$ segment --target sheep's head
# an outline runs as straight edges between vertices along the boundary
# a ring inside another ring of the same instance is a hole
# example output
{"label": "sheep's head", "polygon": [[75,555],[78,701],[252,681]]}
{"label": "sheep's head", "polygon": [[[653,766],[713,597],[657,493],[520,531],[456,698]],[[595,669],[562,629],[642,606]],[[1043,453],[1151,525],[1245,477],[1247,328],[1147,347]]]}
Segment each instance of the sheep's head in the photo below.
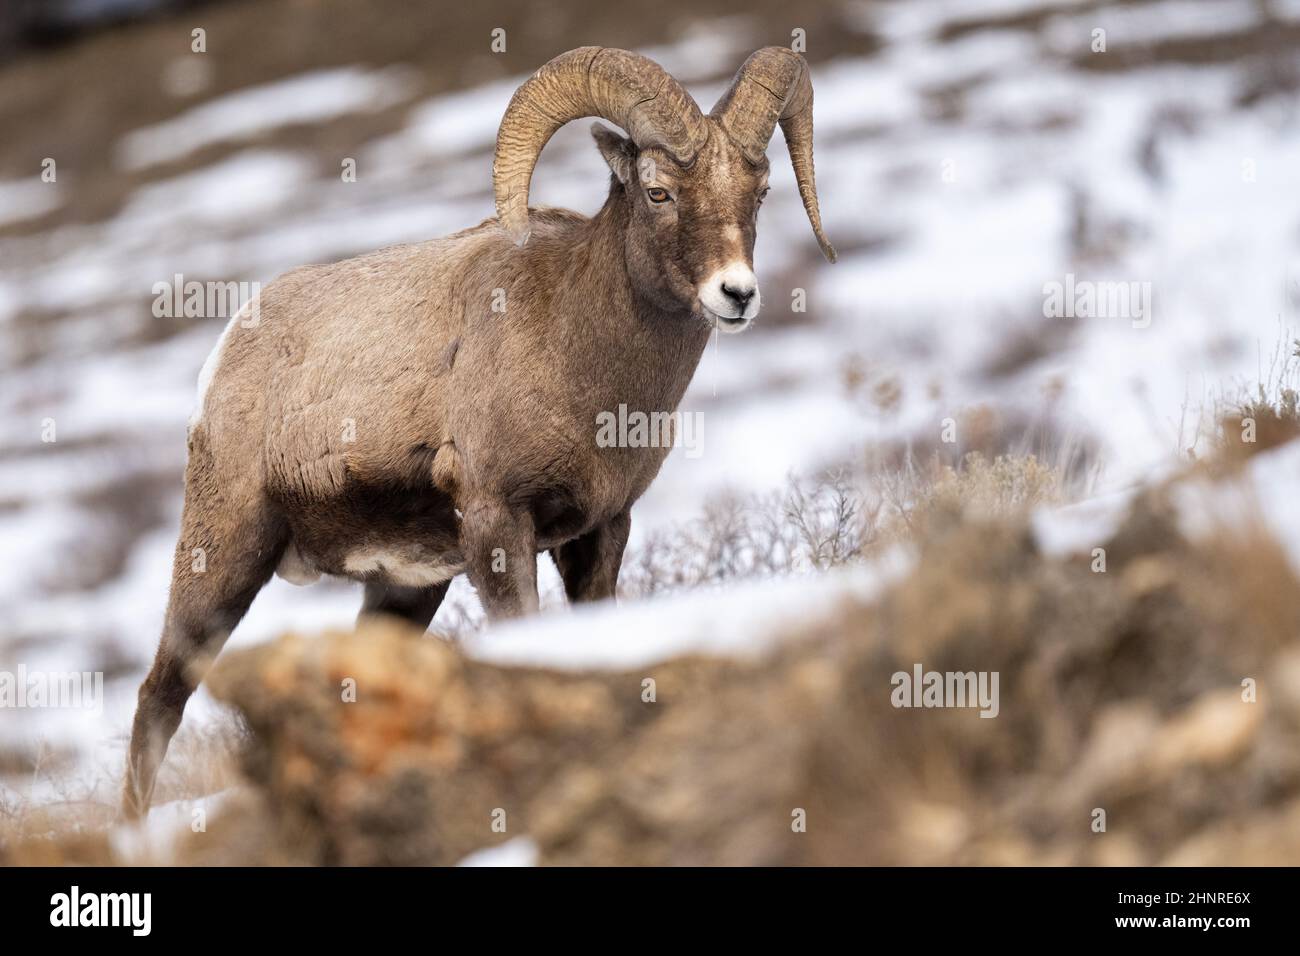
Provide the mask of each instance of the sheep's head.
{"label": "sheep's head", "polygon": [[767,189],[768,163],[765,150],[778,121],[782,125],[805,209],[824,254],[833,263],[836,254],[822,231],[814,177],[812,137],[812,89],[805,60],[787,48],[760,49],[747,60],[710,115],[704,116],[681,85],[649,59],[622,50],[588,47],[566,53],[546,64],[515,93],[500,127],[494,161],[494,184],[499,221],[518,244],[528,241],[527,197],[532,171],[546,142],[563,123],[585,116],[600,116],[626,129],[626,138],[596,123],[592,132],[620,185],[628,223],[626,249],[629,271],[639,291],[668,305],[684,308],[731,332],[744,328],[758,311],[760,294],[751,266],[758,208]]}

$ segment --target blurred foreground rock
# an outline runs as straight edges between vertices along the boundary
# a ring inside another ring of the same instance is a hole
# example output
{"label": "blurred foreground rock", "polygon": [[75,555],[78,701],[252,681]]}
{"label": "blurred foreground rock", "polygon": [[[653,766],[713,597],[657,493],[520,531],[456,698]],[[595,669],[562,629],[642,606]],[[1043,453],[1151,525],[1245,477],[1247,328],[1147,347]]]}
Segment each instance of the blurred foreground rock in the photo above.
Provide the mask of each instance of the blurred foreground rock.
{"label": "blurred foreground rock", "polygon": [[[545,864],[1295,864],[1300,855],[1300,590],[1276,544],[1246,528],[1220,534],[1211,545],[1190,545],[1145,501],[1117,538],[1106,573],[1091,571],[1092,557],[1046,560],[1021,527],[961,525],[934,529],[917,571],[873,607],[847,603],[829,619],[756,663],[687,657],[629,673],[572,673],[499,667],[469,660],[450,645],[381,624],[311,639],[293,636],[222,660],[210,681],[214,692],[243,712],[254,736],[246,767],[252,786],[185,849],[189,862],[292,862],[346,864],[445,864],[520,835],[533,839]],[[997,718],[981,719],[977,709],[894,708],[891,675],[920,663],[928,671],[997,671],[1000,692]],[[642,701],[645,679],[655,680],[655,702]],[[1255,681],[1256,701],[1242,700],[1245,679]]]}

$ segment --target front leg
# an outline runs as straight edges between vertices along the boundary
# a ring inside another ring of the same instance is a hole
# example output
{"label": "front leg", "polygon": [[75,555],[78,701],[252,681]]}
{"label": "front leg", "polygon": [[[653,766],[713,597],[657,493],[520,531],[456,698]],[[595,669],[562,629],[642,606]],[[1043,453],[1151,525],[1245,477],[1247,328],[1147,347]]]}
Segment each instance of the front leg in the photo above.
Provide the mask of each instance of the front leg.
{"label": "front leg", "polygon": [[585,534],[549,551],[564,582],[566,592],[571,602],[595,601],[615,596],[617,582],[623,554],[630,531],[630,513],[625,512]]}
{"label": "front leg", "polygon": [[462,512],[461,537],[469,579],[477,592],[489,619],[495,620],[519,616],[536,611],[538,607],[536,576],[536,535],[531,515],[524,509],[512,509],[504,501],[489,499],[470,503]]}

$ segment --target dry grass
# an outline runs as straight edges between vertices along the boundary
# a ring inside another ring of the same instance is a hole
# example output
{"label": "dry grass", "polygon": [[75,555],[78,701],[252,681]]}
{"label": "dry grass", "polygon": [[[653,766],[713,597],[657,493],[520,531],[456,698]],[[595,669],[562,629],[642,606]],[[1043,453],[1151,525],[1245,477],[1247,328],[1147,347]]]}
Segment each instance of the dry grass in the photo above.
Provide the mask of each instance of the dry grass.
{"label": "dry grass", "polygon": [[[114,848],[111,838],[118,821],[120,764],[117,753],[107,764],[73,765],[65,758],[51,761],[48,754],[37,751],[22,777],[8,775],[9,786],[0,788],[0,864],[49,865],[109,865],[127,862],[120,850]],[[229,789],[240,783],[239,759],[249,739],[242,723],[234,718],[201,725],[185,725],[173,741],[158,782],[154,806],[177,802],[182,805]],[[149,862],[134,852],[131,862]]]}
{"label": "dry grass", "polygon": [[1005,520],[1022,516],[1037,507],[1065,503],[1072,498],[1069,480],[1063,472],[1038,460],[1036,456],[999,456],[990,460],[978,452],[970,452],[955,466],[942,464],[936,457],[924,465],[912,462],[907,469],[880,478],[889,518],[882,528],[881,539],[891,542],[918,540],[936,525],[969,520]]}
{"label": "dry grass", "polygon": [[1215,456],[1229,463],[1238,463],[1260,452],[1282,445],[1300,435],[1300,340],[1283,336],[1263,366],[1259,380],[1252,388],[1238,390],[1237,394],[1218,398],[1213,413],[1217,428],[1211,447]]}
{"label": "dry grass", "polygon": [[[1224,421],[1225,444],[1231,444],[1232,429],[1237,428],[1237,446],[1251,448],[1248,454],[1279,446],[1300,435],[1300,338],[1287,343],[1280,343],[1271,358],[1269,372],[1262,382],[1257,384],[1254,394],[1243,399],[1239,405],[1237,421]],[[1248,444],[1242,439],[1248,422],[1254,424],[1254,441]]]}

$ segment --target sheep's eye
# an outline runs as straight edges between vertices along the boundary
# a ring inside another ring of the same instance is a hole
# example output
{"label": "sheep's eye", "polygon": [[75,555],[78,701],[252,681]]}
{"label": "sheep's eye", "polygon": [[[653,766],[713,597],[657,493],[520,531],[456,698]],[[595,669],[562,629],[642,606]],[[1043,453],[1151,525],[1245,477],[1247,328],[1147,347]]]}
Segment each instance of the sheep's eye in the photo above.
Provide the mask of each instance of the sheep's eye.
{"label": "sheep's eye", "polygon": [[647,190],[647,197],[655,204],[667,202],[671,198],[667,190],[660,187],[652,187]]}
{"label": "sheep's eye", "polygon": [[759,192],[758,199],[760,204],[766,197],[770,191],[770,187],[765,187]]}

